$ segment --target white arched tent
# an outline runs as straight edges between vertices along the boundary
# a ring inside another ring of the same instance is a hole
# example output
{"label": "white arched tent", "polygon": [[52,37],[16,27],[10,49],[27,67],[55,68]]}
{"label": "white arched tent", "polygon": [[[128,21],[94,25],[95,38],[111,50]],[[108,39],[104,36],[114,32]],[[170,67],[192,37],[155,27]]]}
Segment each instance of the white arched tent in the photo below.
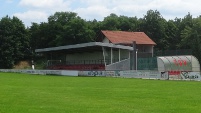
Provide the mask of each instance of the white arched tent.
{"label": "white arched tent", "polygon": [[187,55],[185,56],[165,56],[157,57],[158,71],[162,72],[173,71],[183,71],[196,72],[200,72],[200,66],[199,62],[197,58],[191,55]]}

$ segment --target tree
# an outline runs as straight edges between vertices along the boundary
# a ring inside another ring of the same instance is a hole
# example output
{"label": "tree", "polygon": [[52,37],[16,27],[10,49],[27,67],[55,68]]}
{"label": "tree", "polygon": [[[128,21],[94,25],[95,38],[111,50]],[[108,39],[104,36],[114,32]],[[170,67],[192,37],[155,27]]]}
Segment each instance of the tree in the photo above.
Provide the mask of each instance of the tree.
{"label": "tree", "polygon": [[145,15],[143,19],[139,20],[141,21],[140,26],[141,31],[145,32],[152,40],[156,42],[157,45],[156,48],[161,49],[165,49],[164,46],[165,48],[164,41],[165,41],[167,36],[166,35],[165,31],[166,25],[166,20],[161,16],[159,11],[155,10],[157,11],[150,10],[148,12],[147,10],[147,15]]}
{"label": "tree", "polygon": [[30,40],[30,44],[33,51],[34,50],[38,48],[44,48],[52,46],[49,44],[53,39],[55,37],[52,38],[51,28],[50,28],[48,23],[42,22],[41,24],[33,23],[32,22],[32,26],[29,29]]}
{"label": "tree", "polygon": [[21,20],[20,20],[16,17],[11,18],[7,16],[3,18],[2,18],[0,22],[0,57],[1,55],[0,62],[0,68],[12,68],[15,62],[26,57],[26,55],[25,51],[28,46],[29,48],[29,40],[27,36],[27,30],[26,30],[24,25]]}
{"label": "tree", "polygon": [[95,36],[92,38],[92,41],[97,41],[98,39],[97,38],[99,37],[97,37],[100,33],[100,32],[102,29],[102,22],[100,21],[98,21],[95,19],[91,21],[87,21],[87,23],[89,27],[89,29],[91,29],[94,33]]}
{"label": "tree", "polygon": [[[191,14],[189,12],[184,18],[180,19],[176,18],[175,21],[175,23],[178,29],[177,35],[175,39],[177,39],[179,41],[184,40],[181,38],[183,38],[182,34],[186,31],[186,29],[194,27],[193,26],[193,19]],[[181,43],[178,43],[178,47],[181,49],[188,49],[184,46],[186,45],[183,45],[183,42],[179,42]]]}
{"label": "tree", "polygon": [[194,55],[199,59],[197,60],[201,61],[201,45],[200,47],[201,39],[201,32],[200,34],[201,28],[201,17],[199,17],[192,20],[192,27],[188,26],[186,26],[184,30],[181,33],[181,39],[182,37],[181,44],[182,48],[191,49],[193,50],[193,55]]}
{"label": "tree", "polygon": [[137,17],[130,17],[128,18],[129,24],[130,26],[129,31],[136,31],[136,32],[140,31],[140,22]]}
{"label": "tree", "polygon": [[70,45],[80,43],[91,42],[89,41],[94,41],[95,33],[89,23],[79,17],[76,13],[70,12],[57,12],[53,15],[49,16],[48,21],[47,23],[44,22],[39,24],[33,23],[29,30],[30,32],[30,37],[32,48],[36,49],[39,48],[53,47],[55,46]]}
{"label": "tree", "polygon": [[79,17],[76,18],[72,20],[65,26],[66,36],[65,36],[67,40],[72,39],[72,44],[83,43],[89,42],[93,41],[93,39],[95,36],[95,32],[91,29],[90,28],[88,24],[87,24],[85,20],[84,20]]}
{"label": "tree", "polygon": [[167,50],[167,49],[171,50],[180,48],[179,47],[180,39],[179,37],[181,36],[178,36],[179,32],[178,34],[179,30],[177,26],[176,26],[174,21],[173,20],[169,20],[167,23],[166,30],[165,28],[166,38],[162,38],[164,39],[163,42],[164,47],[163,48]]}
{"label": "tree", "polygon": [[119,18],[116,14],[112,13],[111,15],[110,13],[110,16],[105,17],[103,21],[102,22],[102,30],[119,30],[119,25],[120,23],[118,19]]}

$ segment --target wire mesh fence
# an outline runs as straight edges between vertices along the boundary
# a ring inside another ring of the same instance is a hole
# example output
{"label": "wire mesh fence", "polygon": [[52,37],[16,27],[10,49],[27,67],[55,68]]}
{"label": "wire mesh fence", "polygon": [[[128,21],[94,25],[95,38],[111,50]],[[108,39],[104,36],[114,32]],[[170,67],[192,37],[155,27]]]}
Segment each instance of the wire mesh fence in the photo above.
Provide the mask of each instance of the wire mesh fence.
{"label": "wire mesh fence", "polygon": [[157,56],[170,56],[183,55],[192,55],[192,50],[190,49],[183,49],[179,50],[155,50],[154,54],[155,58]]}
{"label": "wire mesh fence", "polygon": [[137,69],[140,70],[157,70],[157,58],[155,57],[151,57],[153,58],[138,58],[137,63]]}

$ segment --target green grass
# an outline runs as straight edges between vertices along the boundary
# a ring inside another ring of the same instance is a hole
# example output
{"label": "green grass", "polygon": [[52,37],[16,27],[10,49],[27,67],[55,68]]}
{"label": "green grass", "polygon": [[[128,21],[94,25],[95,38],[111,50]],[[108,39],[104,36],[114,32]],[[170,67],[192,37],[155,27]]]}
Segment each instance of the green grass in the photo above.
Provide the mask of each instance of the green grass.
{"label": "green grass", "polygon": [[0,73],[0,113],[201,113],[201,82],[189,81],[175,81],[153,80],[132,79],[124,78],[100,77],[77,77],[55,76],[31,75],[26,74],[6,73]]}

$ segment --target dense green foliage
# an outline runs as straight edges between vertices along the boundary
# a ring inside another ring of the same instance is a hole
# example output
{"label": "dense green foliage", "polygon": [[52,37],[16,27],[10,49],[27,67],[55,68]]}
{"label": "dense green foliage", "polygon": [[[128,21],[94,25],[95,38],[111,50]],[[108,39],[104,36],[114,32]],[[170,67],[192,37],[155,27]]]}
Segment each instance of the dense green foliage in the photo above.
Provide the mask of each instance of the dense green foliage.
{"label": "dense green foliage", "polygon": [[149,10],[144,16],[143,18],[131,17],[123,16],[119,16],[115,14],[110,14],[109,16],[105,17],[103,21],[92,20],[88,21],[83,19],[73,12],[57,12],[53,15],[49,16],[48,21],[40,23],[32,23],[32,25],[27,28],[25,28],[23,23],[16,17],[10,18],[7,16],[0,20],[0,56],[1,54],[0,63],[0,68],[7,68],[11,67],[16,61],[24,58],[27,56],[33,56],[32,52],[37,48],[41,48],[57,46],[73,44],[95,41],[97,41],[97,36],[99,36],[101,30],[115,30],[130,31],[137,32],[135,31],[145,32],[151,39],[157,43],[156,49],[160,50],[187,49],[192,49],[194,55],[201,61],[201,48],[200,44],[201,40],[201,32],[199,32],[201,28],[201,17],[193,18],[189,12],[184,18],[176,18],[173,20],[167,20],[163,18],[159,11]]}
{"label": "dense green foliage", "polygon": [[25,51],[29,46],[29,38],[27,34],[27,31],[24,25],[21,20],[20,20],[16,17],[11,18],[7,16],[3,18],[2,18],[0,22],[0,58],[0,68],[12,68],[12,67],[15,62],[16,61],[22,59],[26,56],[26,51]]}
{"label": "dense green foliage", "polygon": [[190,81],[175,81],[153,80],[132,79],[103,77],[76,77],[54,76],[28,75],[29,74],[1,73],[0,74],[0,99],[1,97],[0,106],[0,113],[81,113],[148,113],[201,113],[201,99],[200,95],[201,91],[200,82]]}

